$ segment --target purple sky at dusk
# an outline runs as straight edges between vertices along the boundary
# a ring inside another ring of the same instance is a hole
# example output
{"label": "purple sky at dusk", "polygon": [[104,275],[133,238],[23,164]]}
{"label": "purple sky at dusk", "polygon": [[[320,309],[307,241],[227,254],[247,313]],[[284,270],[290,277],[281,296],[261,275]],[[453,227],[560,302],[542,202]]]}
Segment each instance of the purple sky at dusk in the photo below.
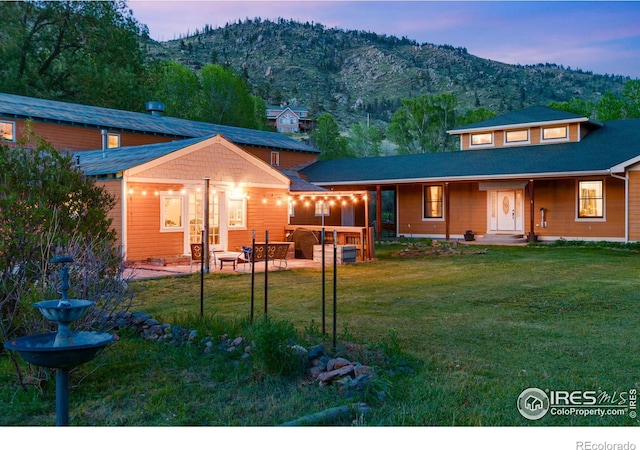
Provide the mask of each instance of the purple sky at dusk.
{"label": "purple sky at dusk", "polygon": [[464,47],[473,55],[506,63],[533,64],[547,62],[601,74],[613,74],[640,78],[640,2],[594,1],[512,1],[508,2],[454,1],[295,1],[291,0],[279,1],[228,1],[128,0],[128,4],[137,20],[148,27],[152,38],[161,41],[171,40],[203,28],[207,23],[215,28],[231,22],[248,18],[276,19],[280,18],[319,23],[329,28],[370,31],[391,36],[406,37],[420,43],[447,44],[457,47]]}

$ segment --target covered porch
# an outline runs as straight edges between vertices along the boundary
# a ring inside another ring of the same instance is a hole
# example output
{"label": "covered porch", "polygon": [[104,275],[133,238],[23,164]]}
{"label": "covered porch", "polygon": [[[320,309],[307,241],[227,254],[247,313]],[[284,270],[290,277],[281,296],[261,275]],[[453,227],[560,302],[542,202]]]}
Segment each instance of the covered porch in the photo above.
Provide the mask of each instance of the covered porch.
{"label": "covered porch", "polygon": [[[289,223],[285,228],[286,239],[296,242],[296,258],[312,259],[313,245],[321,246],[324,230],[324,244],[335,244],[339,246],[354,246],[356,250],[356,259],[360,261],[372,260],[375,256],[374,245],[373,228],[369,226],[370,221],[369,216],[368,194],[366,190],[354,191],[298,191],[290,193],[289,204]],[[298,237],[299,233],[304,233],[309,237],[305,243]]]}

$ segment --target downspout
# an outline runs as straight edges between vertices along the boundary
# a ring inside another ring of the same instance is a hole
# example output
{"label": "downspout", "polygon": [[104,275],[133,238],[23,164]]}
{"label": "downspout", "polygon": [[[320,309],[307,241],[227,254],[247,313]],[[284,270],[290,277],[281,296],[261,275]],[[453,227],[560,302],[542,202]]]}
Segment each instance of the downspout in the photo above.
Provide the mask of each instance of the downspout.
{"label": "downspout", "polygon": [[625,243],[629,243],[629,205],[628,178],[626,170],[625,172],[625,176],[620,176],[610,172],[611,177],[624,181],[625,185]]}
{"label": "downspout", "polygon": [[102,154],[102,158],[105,159],[106,158],[107,138],[107,131],[104,129],[102,129],[101,132],[101,138]]}

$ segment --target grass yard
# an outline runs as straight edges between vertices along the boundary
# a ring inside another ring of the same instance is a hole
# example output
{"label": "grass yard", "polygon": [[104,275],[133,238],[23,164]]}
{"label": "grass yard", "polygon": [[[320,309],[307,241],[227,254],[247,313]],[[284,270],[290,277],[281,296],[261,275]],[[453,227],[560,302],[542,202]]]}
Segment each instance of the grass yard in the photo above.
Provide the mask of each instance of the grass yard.
{"label": "grass yard", "polygon": [[[401,244],[377,247],[377,261],[338,267],[338,348],[348,341],[384,350],[391,360],[379,368],[377,386],[388,394],[383,401],[369,392],[364,394],[373,409],[358,424],[376,426],[628,426],[640,423],[627,413],[622,416],[547,415],[539,420],[528,420],[520,414],[515,404],[522,390],[533,387],[546,391],[594,391],[599,395],[618,395],[640,387],[639,325],[640,285],[640,253],[622,248],[552,246],[512,247],[466,247],[458,253],[400,255]],[[70,419],[72,425],[211,426],[273,426],[308,414],[351,403],[333,387],[321,387],[303,376],[257,376],[250,365],[217,351],[204,354],[202,345],[176,348],[165,343],[146,341],[123,332],[118,343],[111,346],[94,361],[72,372]],[[250,302],[250,274],[213,274],[205,276],[205,319],[200,321],[200,276],[137,281],[139,309],[160,321],[198,329],[198,337],[242,334],[246,328]],[[300,333],[321,338],[321,270],[269,271],[269,317],[292,322]],[[15,386],[15,375],[5,353],[0,353],[0,425],[52,425],[55,421],[55,377],[38,389],[23,390]],[[327,269],[326,305],[327,349],[331,349],[332,317],[332,268]],[[256,275],[255,318],[262,316],[264,286],[262,273]]]}

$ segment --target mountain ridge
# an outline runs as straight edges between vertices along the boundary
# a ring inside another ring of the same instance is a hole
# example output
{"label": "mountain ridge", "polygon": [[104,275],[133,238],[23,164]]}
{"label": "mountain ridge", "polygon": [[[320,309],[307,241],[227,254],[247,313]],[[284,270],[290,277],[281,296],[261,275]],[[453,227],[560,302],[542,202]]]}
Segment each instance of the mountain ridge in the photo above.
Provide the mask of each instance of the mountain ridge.
{"label": "mountain ridge", "polygon": [[146,50],[149,58],[173,60],[189,67],[197,73],[205,64],[214,63],[229,67],[242,74],[251,86],[254,95],[261,97],[269,104],[298,104],[309,108],[311,115],[329,112],[344,129],[357,122],[366,120],[385,126],[404,98],[451,93],[458,99],[458,112],[463,113],[476,108],[487,108],[498,114],[534,105],[568,101],[574,98],[598,102],[607,91],[619,95],[625,82],[632,78],[620,75],[597,74],[546,62],[533,65],[514,65],[470,55],[465,48],[416,42],[405,37],[400,38],[363,31],[328,28],[321,24],[281,19],[274,21],[256,18],[242,20],[216,28],[206,25],[192,35],[169,41],[160,42],[148,40]]}

